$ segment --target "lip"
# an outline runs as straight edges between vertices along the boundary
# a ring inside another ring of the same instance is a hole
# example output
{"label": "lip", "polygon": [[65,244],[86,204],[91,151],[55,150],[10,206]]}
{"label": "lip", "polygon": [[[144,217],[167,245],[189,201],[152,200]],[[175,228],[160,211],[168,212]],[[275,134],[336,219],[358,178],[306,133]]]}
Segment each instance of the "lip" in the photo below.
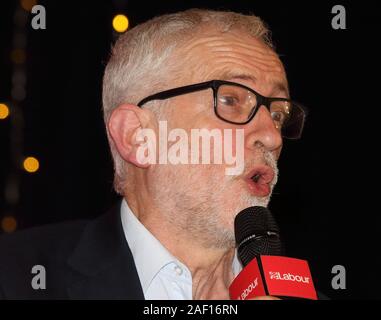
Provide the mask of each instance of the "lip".
{"label": "lip", "polygon": [[[258,165],[253,168],[245,177],[246,182],[250,193],[256,196],[260,197],[264,197],[269,195],[271,191],[270,184],[273,181],[275,174],[271,167],[264,165]],[[253,181],[252,177],[259,174],[261,176],[257,182]]]}

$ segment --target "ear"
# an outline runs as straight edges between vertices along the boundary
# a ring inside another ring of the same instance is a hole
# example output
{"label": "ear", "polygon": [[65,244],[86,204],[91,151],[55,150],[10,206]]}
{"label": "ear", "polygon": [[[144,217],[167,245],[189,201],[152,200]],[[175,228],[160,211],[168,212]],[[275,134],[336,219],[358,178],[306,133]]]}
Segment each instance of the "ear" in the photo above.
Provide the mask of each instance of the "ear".
{"label": "ear", "polygon": [[149,167],[149,164],[141,164],[136,157],[137,149],[142,142],[138,142],[136,138],[139,129],[146,127],[147,118],[144,114],[143,110],[137,106],[128,104],[123,104],[116,108],[112,113],[107,125],[109,133],[121,157],[127,162],[131,163],[140,168],[145,168]]}

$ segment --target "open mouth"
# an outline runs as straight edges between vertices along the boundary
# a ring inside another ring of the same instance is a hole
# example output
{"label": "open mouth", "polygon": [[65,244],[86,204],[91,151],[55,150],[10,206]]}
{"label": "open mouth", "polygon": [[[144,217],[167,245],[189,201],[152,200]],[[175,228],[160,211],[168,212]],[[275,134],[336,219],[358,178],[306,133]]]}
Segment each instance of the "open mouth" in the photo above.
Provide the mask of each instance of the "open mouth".
{"label": "open mouth", "polygon": [[255,196],[264,197],[269,195],[271,191],[270,185],[274,178],[274,171],[268,166],[264,165],[260,165],[255,167],[246,177],[246,181],[248,186],[249,191]]}
{"label": "open mouth", "polygon": [[256,183],[258,183],[260,178],[261,178],[261,174],[258,173],[256,174],[252,177],[250,178]]}

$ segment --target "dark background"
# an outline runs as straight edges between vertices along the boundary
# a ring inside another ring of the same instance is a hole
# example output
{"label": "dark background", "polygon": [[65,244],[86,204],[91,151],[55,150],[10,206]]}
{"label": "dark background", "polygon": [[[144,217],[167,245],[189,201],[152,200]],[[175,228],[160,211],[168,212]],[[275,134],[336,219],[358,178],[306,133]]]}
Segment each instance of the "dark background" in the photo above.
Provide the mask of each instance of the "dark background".
{"label": "dark background", "polygon": [[[273,39],[288,73],[292,96],[309,107],[309,115],[302,141],[286,142],[279,162],[280,180],[273,196],[271,208],[281,227],[288,255],[308,259],[317,287],[334,299],[357,299],[380,298],[377,272],[381,267],[379,249],[380,219],[378,210],[373,208],[378,189],[376,175],[379,163],[376,159],[379,126],[377,112],[380,107],[379,54],[378,48],[381,14],[373,2],[364,1],[353,3],[262,1],[133,1],[50,1],[39,1],[47,10],[47,30],[28,29],[26,98],[20,104],[24,119],[23,140],[23,155],[36,155],[40,162],[40,170],[34,174],[25,173],[11,161],[10,118],[0,122],[0,217],[12,214],[17,220],[19,229],[72,219],[94,218],[108,208],[117,198],[112,189],[112,163],[107,144],[101,110],[101,81],[110,48],[116,37],[111,24],[114,15],[121,12],[129,17],[131,27],[156,15],[193,7],[226,9],[257,14],[268,23],[273,33]],[[11,101],[11,78],[13,67],[9,57],[12,47],[13,17],[18,1],[8,1],[0,3],[0,101]],[[15,205],[7,203],[5,195],[6,184],[12,171],[18,173],[20,184],[20,199]],[[347,273],[347,290],[333,290],[331,286],[331,270],[334,265],[344,265]],[[347,12],[347,30],[333,30],[331,26],[333,4],[343,4]]]}

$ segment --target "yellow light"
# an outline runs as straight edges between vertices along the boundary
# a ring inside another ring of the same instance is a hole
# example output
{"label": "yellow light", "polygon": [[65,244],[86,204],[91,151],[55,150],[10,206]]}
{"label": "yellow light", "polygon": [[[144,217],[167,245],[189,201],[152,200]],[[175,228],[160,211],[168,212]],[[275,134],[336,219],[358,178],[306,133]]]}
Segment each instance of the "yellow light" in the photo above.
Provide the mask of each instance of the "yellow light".
{"label": "yellow light", "polygon": [[120,33],[124,32],[128,29],[129,23],[128,19],[125,15],[119,14],[113,18],[113,19],[112,23],[114,30]]}
{"label": "yellow light", "polygon": [[39,162],[36,158],[32,157],[28,157],[24,160],[23,164],[24,168],[27,172],[32,173],[36,172],[39,168]]}
{"label": "yellow light", "polygon": [[9,109],[7,105],[2,103],[0,103],[0,119],[6,119],[9,115]]}
{"label": "yellow light", "polygon": [[32,7],[37,4],[37,0],[21,0],[21,5],[23,9],[27,11],[31,11]]}
{"label": "yellow light", "polygon": [[16,230],[17,226],[17,222],[15,218],[11,216],[7,216],[3,218],[1,222],[1,226],[4,232],[9,233],[13,232]]}

